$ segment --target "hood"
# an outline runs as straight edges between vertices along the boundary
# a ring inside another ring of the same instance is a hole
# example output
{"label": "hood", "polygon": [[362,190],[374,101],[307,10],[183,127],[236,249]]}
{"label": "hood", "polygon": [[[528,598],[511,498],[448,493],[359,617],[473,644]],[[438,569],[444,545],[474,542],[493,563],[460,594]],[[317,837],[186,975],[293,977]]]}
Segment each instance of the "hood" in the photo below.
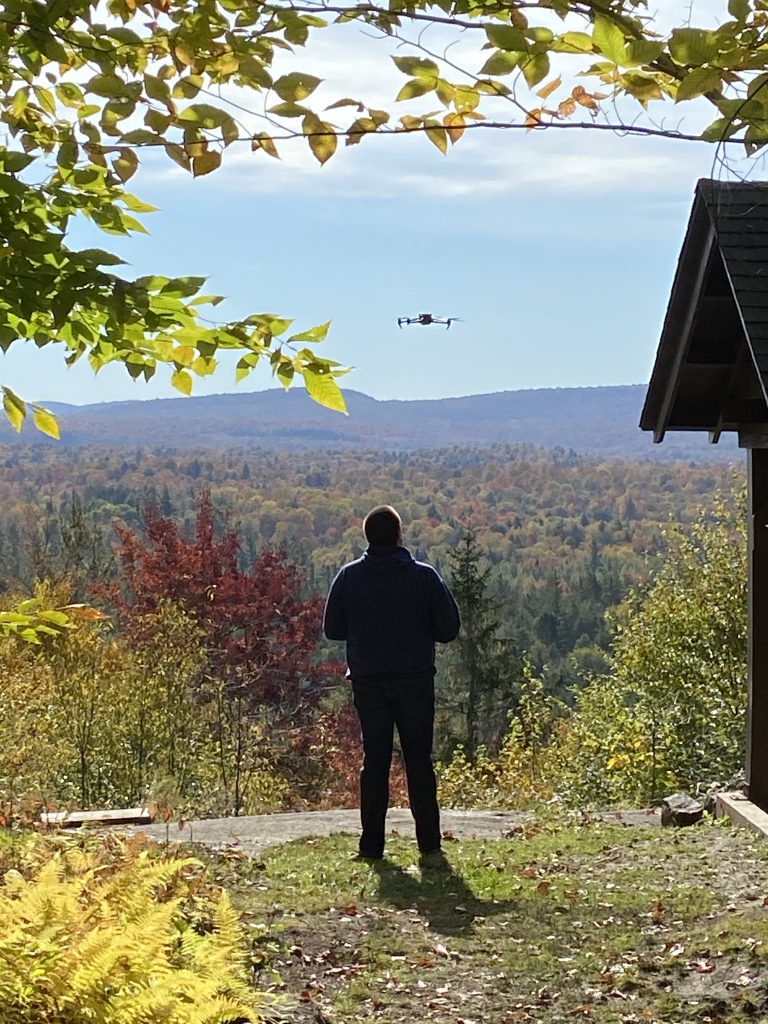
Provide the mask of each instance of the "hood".
{"label": "hood", "polygon": [[413,557],[408,549],[401,546],[387,545],[370,545],[362,557],[362,563],[367,571],[386,574],[397,572],[412,565],[414,561]]}

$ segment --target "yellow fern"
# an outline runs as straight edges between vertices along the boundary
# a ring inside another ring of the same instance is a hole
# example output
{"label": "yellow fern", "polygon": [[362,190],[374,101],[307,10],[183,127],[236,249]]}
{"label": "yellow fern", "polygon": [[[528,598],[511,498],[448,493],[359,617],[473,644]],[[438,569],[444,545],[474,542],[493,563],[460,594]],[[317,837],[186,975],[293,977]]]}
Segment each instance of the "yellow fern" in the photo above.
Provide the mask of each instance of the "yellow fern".
{"label": "yellow fern", "polygon": [[[240,922],[227,896],[204,887],[200,864],[190,858],[152,856],[135,844],[109,839],[100,847],[40,839],[25,849],[23,866],[6,871],[0,889],[0,1002],[2,1024],[194,1024],[223,1024],[260,1021],[271,1002],[268,998],[248,986]],[[212,923],[211,929],[197,930],[185,907],[193,893],[200,914]]]}

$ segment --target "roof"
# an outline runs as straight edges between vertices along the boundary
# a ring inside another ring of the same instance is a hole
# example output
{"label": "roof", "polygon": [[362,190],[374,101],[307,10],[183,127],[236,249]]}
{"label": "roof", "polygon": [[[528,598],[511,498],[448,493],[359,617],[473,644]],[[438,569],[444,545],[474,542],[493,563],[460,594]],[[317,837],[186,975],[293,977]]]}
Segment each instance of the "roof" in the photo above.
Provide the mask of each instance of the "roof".
{"label": "roof", "polygon": [[640,424],[642,429],[652,430],[657,443],[671,430],[707,430],[715,443],[723,431],[737,431],[741,445],[768,447],[768,182],[726,183],[704,179],[697,183],[694,202],[680,256]]}

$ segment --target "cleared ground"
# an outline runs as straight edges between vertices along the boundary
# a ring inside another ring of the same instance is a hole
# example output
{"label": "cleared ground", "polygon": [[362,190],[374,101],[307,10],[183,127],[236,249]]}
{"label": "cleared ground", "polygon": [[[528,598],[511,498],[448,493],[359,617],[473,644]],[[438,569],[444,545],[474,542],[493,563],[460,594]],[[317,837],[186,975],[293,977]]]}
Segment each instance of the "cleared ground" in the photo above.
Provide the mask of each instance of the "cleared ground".
{"label": "cleared ground", "polygon": [[623,1024],[696,1021],[707,1024],[768,1020],[768,843],[720,822],[681,830],[627,827],[624,819],[607,821],[583,815],[573,819],[522,820],[497,839],[446,839],[446,866],[428,869],[419,866],[412,839],[393,836],[384,861],[372,865],[352,860],[357,840],[352,834],[298,839],[252,858],[234,846],[208,854],[214,878],[231,890],[249,926],[254,974],[260,987],[273,986],[287,996],[286,1022],[435,1021],[444,1024],[549,1024],[578,1020]]}

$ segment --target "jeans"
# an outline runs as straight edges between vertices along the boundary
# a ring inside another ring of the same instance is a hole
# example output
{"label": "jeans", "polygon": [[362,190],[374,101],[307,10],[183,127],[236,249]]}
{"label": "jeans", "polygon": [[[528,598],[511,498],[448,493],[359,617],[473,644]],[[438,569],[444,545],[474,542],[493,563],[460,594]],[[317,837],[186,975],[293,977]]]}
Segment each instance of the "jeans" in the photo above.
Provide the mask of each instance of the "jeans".
{"label": "jeans", "polygon": [[398,730],[405,766],[410,806],[414,819],[418,846],[421,853],[440,849],[441,838],[436,780],[432,759],[434,715],[434,677],[431,671],[417,674],[368,676],[353,680],[354,701],[361,725],[364,757],[360,778],[361,824],[360,855],[375,858],[383,856],[385,837],[385,820],[389,802],[389,776],[393,749],[394,727]]}

